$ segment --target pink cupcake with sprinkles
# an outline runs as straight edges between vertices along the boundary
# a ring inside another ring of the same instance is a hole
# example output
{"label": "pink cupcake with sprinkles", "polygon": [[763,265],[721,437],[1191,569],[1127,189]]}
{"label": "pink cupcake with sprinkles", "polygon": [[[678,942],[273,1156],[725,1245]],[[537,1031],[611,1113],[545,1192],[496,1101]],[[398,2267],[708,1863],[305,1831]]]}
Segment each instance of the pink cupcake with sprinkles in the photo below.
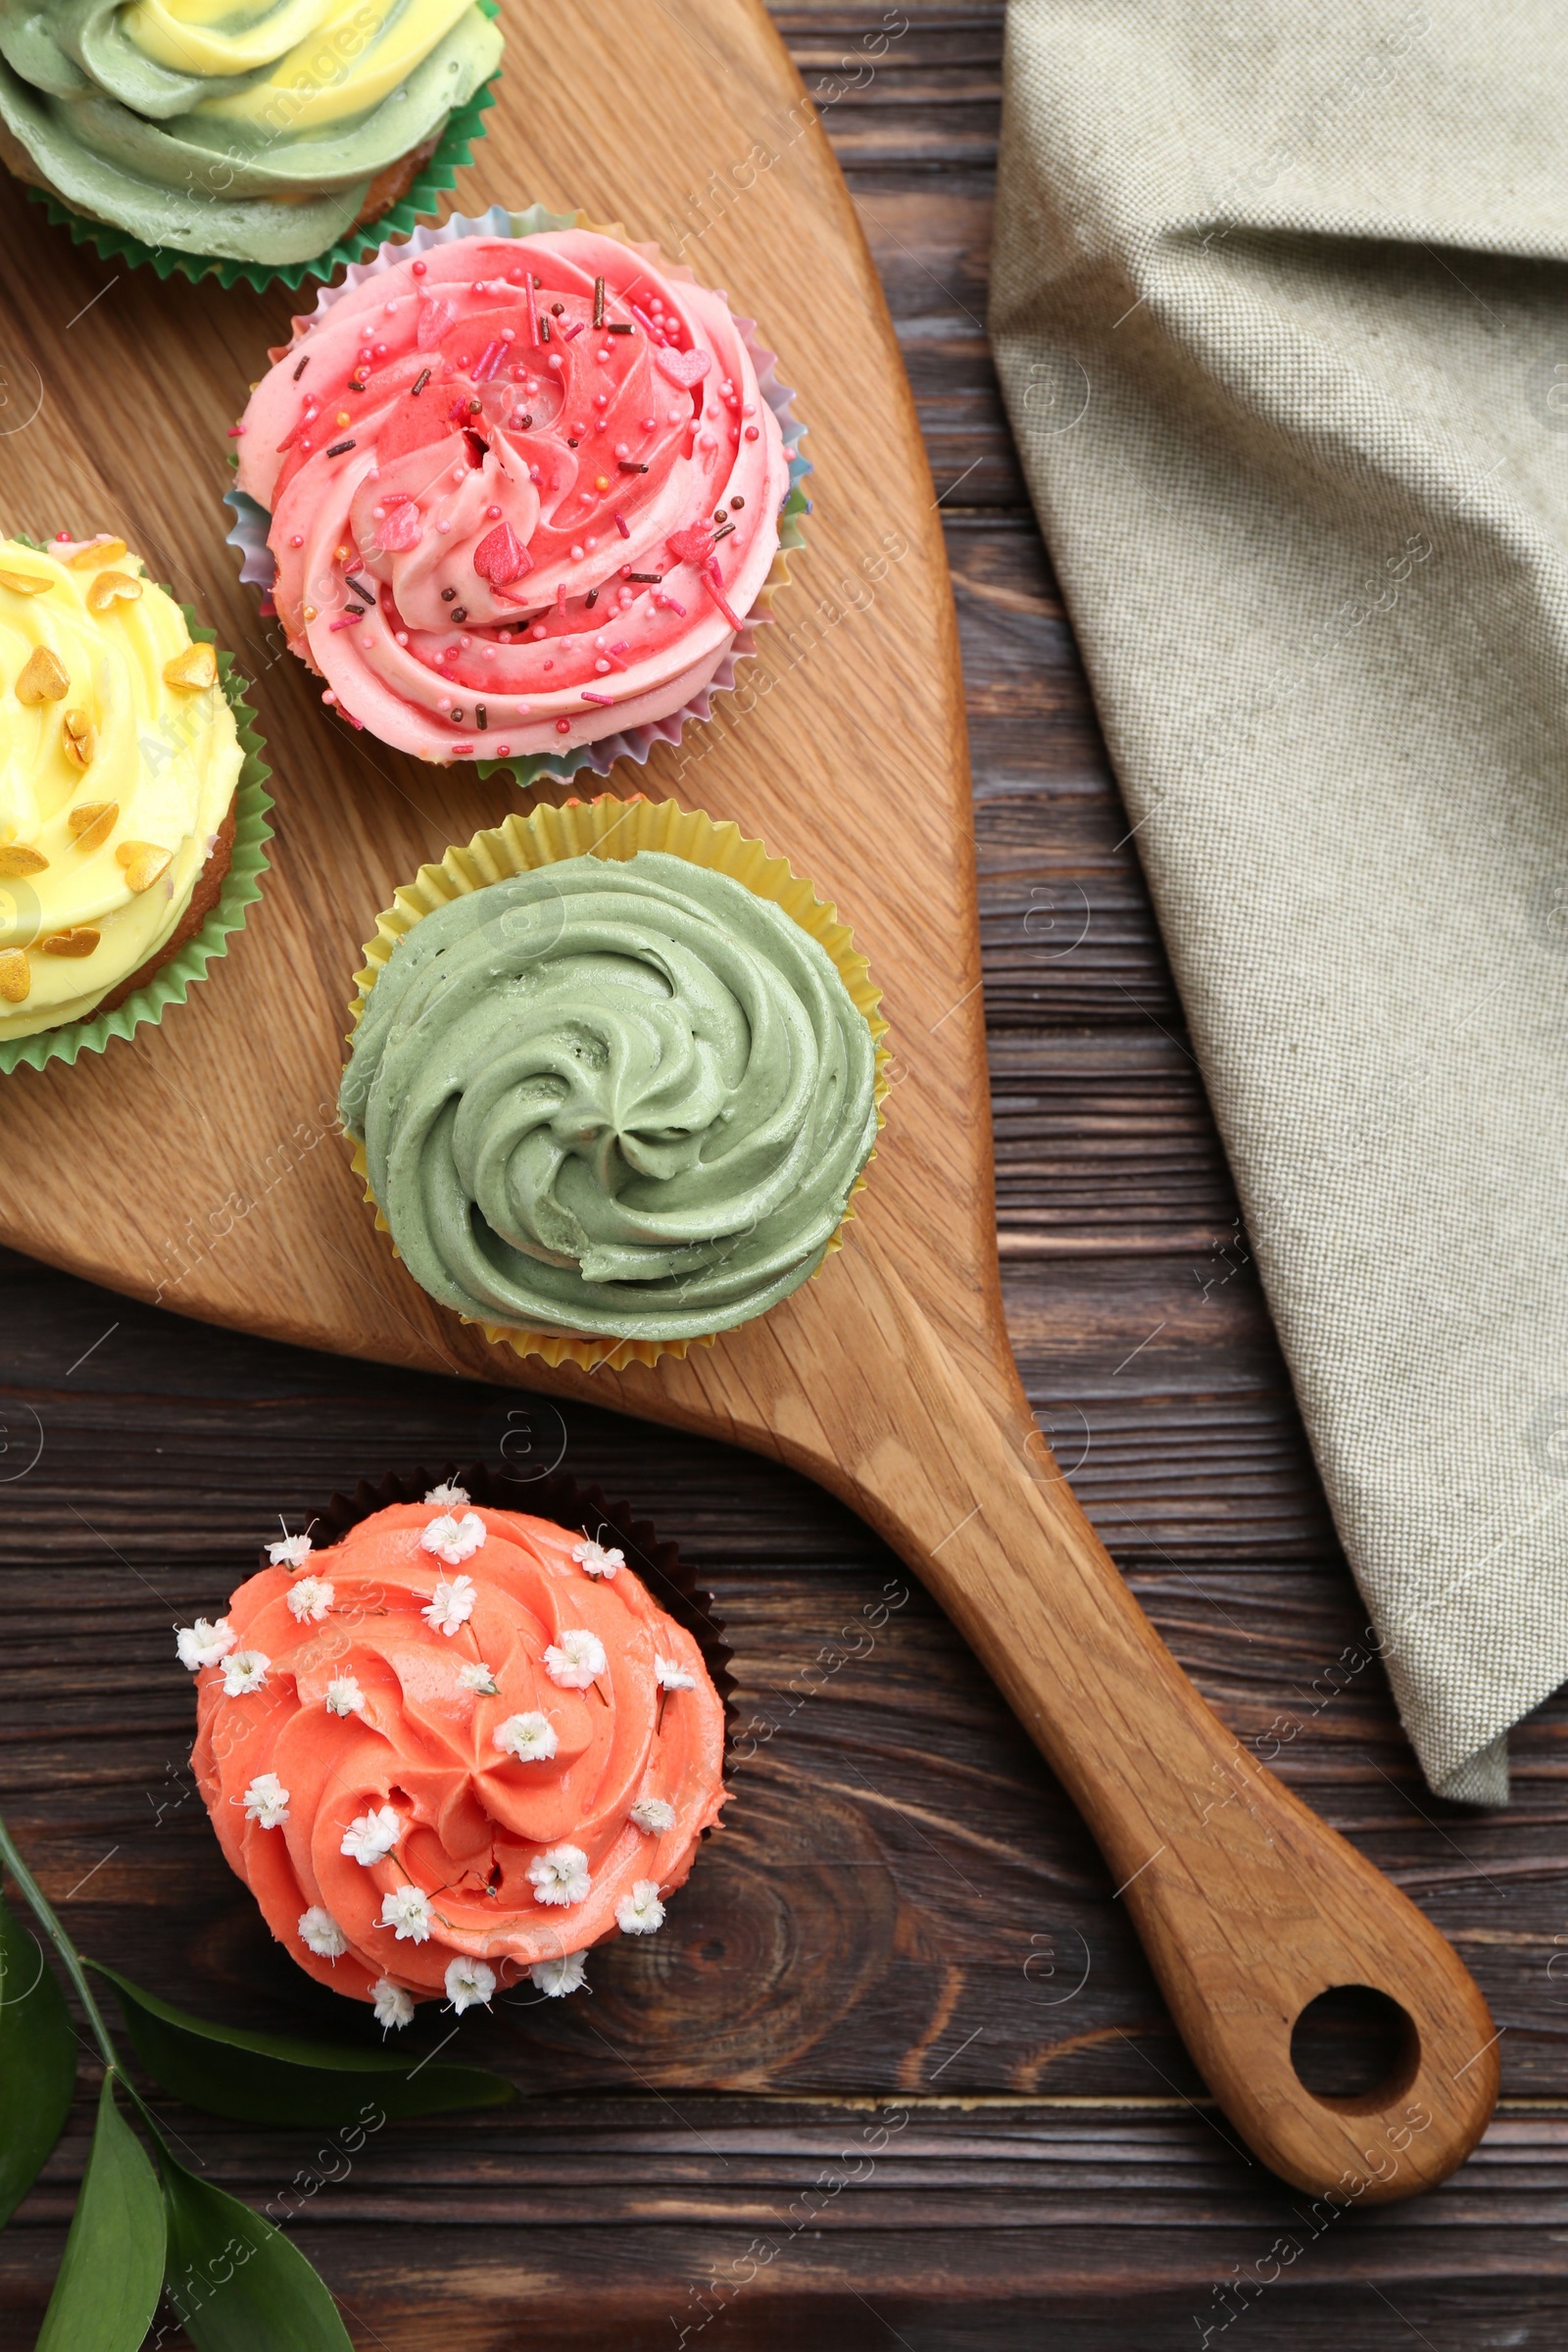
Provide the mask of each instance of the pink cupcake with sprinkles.
{"label": "pink cupcake with sprinkles", "polygon": [[800,531],[801,430],[771,362],[724,300],[648,247],[537,209],[461,219],[387,248],[319,299],[254,391],[238,428],[234,531],[246,577],[268,590],[293,651],[321,678],[324,705],[389,746],[440,765],[469,760],[511,769],[520,783],[646,756],[732,684]]}

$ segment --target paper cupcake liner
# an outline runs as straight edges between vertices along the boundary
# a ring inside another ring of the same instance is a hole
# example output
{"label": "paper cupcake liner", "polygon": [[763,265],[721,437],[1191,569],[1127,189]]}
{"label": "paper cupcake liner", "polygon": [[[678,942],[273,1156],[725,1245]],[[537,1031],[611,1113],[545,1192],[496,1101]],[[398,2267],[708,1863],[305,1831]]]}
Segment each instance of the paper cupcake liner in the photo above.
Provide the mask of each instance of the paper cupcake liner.
{"label": "paper cupcake liner", "polygon": [[[420,1467],[406,1475],[388,1473],[377,1482],[361,1479],[350,1497],[335,1492],[310,1528],[317,1546],[336,1542],[369,1515],[395,1504],[418,1503],[439,1483],[458,1483],[480,1507],[513,1510],[550,1521],[619,1548],[661,1607],[694,1637],[724,1706],[727,1736],[733,1728],[732,1654],[715,1614],[714,1596],[681,1559],[677,1544],[659,1536],[652,1521],[636,1516],[627,1501],[609,1501],[600,1486],[584,1486],[562,1472],[535,1480],[517,1479],[478,1461],[466,1465],[449,1463],[433,1476]],[[271,1565],[265,1544],[259,1554],[259,1567]]]}
{"label": "paper cupcake liner", "polygon": [[[789,578],[787,555],[807,544],[798,518],[811,510],[802,484],[812,467],[799,448],[808,428],[793,415],[794,392],[777,377],[776,356],[755,341],[755,321],[735,318],[753,359],[761,395],[779,422],[789,465],[790,490],[779,516],[780,548],[744,626],[704,691],[663,719],[604,736],[561,754],[536,754],[477,761],[480,776],[507,773],[525,791],[541,781],[568,779],[585,769],[606,776],[618,760],[645,764],[657,743],[678,743],[687,720],[708,721],[713,694],[734,690],[737,662],[757,653],[754,630],[770,619],[773,599]],[[498,206],[479,217],[453,215],[438,228],[417,227],[406,240],[349,268],[340,284],[320,290],[308,323],[317,322],[345,292],[410,257],[467,236],[515,237],[577,226],[612,237],[650,260],[676,282],[697,283],[694,270],[667,261],[655,243],[630,239],[621,224],[595,224],[584,213],[557,214],[537,205],[516,213]],[[270,517],[267,510],[236,488],[224,494],[235,519],[226,541],[241,554],[241,581],[258,586],[269,599],[275,579],[275,561],[267,543]]]}
{"label": "paper cupcake liner", "polygon": [[[28,198],[45,206],[51,224],[67,228],[74,244],[90,244],[104,260],[118,260],[128,268],[150,267],[164,279],[177,272],[195,284],[214,275],[225,290],[243,282],[260,291],[278,283],[296,291],[307,278],[328,279],[341,267],[355,263],[389,237],[413,229],[420,215],[439,212],[441,196],[455,187],[457,172],[472,163],[471,146],[486,135],[482,115],[495,104],[495,87],[502,77],[499,70],[466,104],[450,115],[433,154],[418,168],[408,191],[378,220],[351,230],[324,252],[302,263],[275,265],[197,255],[170,247],[150,248],[130,232],[72,210],[51,188],[28,184]],[[479,0],[487,16],[500,13],[492,0]]]}
{"label": "paper cupcake liner", "polygon": [[[170,1005],[184,1003],[191,988],[206,977],[210,963],[225,956],[229,937],[245,928],[249,906],[262,897],[260,878],[270,864],[265,848],[273,831],[267,818],[273,802],[266,787],[271,775],[264,756],[266,746],[228,653],[217,650],[220,685],[235,716],[238,738],[244,758],[234,797],[235,830],[229,864],[218,902],[201,930],[116,1009],[25,1037],[0,1040],[0,1074],[8,1075],[24,1064],[36,1070],[57,1059],[73,1065],[81,1053],[102,1053],[113,1038],[129,1038],[140,1023],[159,1022]],[[215,631],[199,622],[190,607],[179,605],[192,638],[216,645]]]}
{"label": "paper cupcake liner", "polygon": [[[744,837],[737,825],[681,808],[676,803],[603,795],[588,803],[573,799],[559,808],[544,803],[525,817],[514,812],[499,827],[479,832],[466,847],[450,847],[439,863],[426,863],[378,917],[374,936],[366,946],[347,1042],[351,1044],[371,989],[400,940],[434,908],[498,881],[587,854],[625,863],[641,850],[663,852],[727,876],[778,906],[826,950],[876,1043],[875,1098],[878,1132],[885,1123],[888,1053],[880,991],[871,981],[869,965],[832,905],[760,843]],[[691,1346],[711,1346],[717,1334],[691,1341],[623,1340],[600,1336],[571,1336],[476,1321],[486,1341],[554,1365],[570,1362],[588,1371],[656,1364],[662,1355],[684,1357]],[[379,1231],[391,1232],[370,1189],[364,1144],[345,1137]],[[843,1217],[821,1261],[838,1250],[866,1177],[863,1169],[850,1191]]]}

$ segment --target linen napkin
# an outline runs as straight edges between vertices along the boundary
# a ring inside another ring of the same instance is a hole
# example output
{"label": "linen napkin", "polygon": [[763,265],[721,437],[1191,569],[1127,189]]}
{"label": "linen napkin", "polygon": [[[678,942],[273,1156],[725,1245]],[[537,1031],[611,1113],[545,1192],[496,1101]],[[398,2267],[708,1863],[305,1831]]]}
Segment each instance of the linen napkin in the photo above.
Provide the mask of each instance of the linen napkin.
{"label": "linen napkin", "polygon": [[1473,1804],[1507,1800],[1507,1729],[1568,1677],[1568,45],[1558,5],[1357,5],[1355,0],[1010,0],[992,331],[1016,440],[1069,608],[1315,1454],[1411,1740],[1434,1788]]}

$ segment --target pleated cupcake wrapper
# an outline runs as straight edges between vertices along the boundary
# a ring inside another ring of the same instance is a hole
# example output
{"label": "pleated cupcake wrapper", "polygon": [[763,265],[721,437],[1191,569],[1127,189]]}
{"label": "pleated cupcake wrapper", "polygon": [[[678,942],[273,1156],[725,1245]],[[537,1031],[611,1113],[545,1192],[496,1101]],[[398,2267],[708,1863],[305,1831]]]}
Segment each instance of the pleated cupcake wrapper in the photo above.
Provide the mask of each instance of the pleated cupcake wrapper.
{"label": "pleated cupcake wrapper", "polygon": [[[439,863],[423,864],[415,881],[399,889],[367,947],[351,1015],[350,1045],[372,988],[400,940],[436,907],[506,879],[586,854],[624,863],[644,850],[662,852],[727,876],[778,906],[826,950],[876,1043],[875,1098],[879,1132],[885,1121],[888,1024],[880,1013],[881,994],[837,908],[760,843],[744,837],[737,825],[681,808],[675,802],[603,795],[589,802],[572,799],[560,808],[542,804],[526,816],[514,812],[499,827],[477,833],[466,847],[450,847]],[[624,1340],[602,1336],[543,1333],[481,1321],[476,1322],[486,1340],[552,1364],[572,1363],[587,1371],[654,1365],[663,1354],[683,1358],[691,1346],[711,1346],[715,1334],[694,1341]],[[391,1231],[370,1188],[365,1146],[350,1136],[352,1162],[380,1231]],[[852,1188],[844,1214],[823,1257],[838,1250],[866,1177],[862,1171]]]}
{"label": "pleated cupcake wrapper", "polygon": [[[52,188],[28,185],[28,197],[45,205],[51,223],[67,228],[75,244],[90,244],[103,260],[118,260],[129,268],[151,267],[164,280],[176,272],[196,284],[214,275],[225,289],[244,283],[260,291],[277,283],[296,291],[307,278],[329,279],[340,268],[356,263],[389,237],[413,230],[420,215],[438,213],[442,196],[455,187],[457,172],[472,163],[472,145],[485,136],[484,113],[494,105],[499,70],[463,107],[451,113],[432,155],[419,166],[408,191],[380,219],[349,232],[321,254],[300,263],[275,265],[189,253],[170,247],[151,248],[128,231],[73,210]],[[479,0],[486,15],[500,14],[493,0]]]}
{"label": "pleated cupcake wrapper", "polygon": [[[660,1538],[652,1522],[636,1516],[627,1501],[609,1501],[599,1486],[584,1486],[563,1472],[527,1481],[476,1461],[466,1466],[449,1463],[438,1473],[386,1474],[377,1482],[361,1479],[350,1497],[335,1492],[310,1528],[316,1548],[334,1544],[367,1518],[392,1505],[419,1503],[437,1484],[459,1484],[479,1507],[515,1511],[578,1531],[609,1547],[617,1546],[660,1607],[693,1636],[725,1708],[726,1731],[732,1729],[733,1680],[730,1649],[714,1614],[713,1595],[681,1558],[676,1544]],[[259,1567],[270,1565],[265,1545],[259,1555]]]}
{"label": "pleated cupcake wrapper", "polygon": [[[207,976],[209,964],[226,955],[229,937],[245,928],[249,906],[262,898],[261,877],[270,867],[265,846],[273,834],[267,815],[273,804],[266,788],[271,774],[264,757],[266,746],[228,653],[217,650],[220,686],[234,714],[243,762],[234,798],[235,829],[229,864],[218,903],[198,933],[115,1009],[25,1037],[0,1040],[0,1074],[9,1074],[24,1065],[36,1069],[58,1059],[73,1065],[81,1053],[101,1053],[114,1038],[129,1038],[141,1023],[159,1023],[170,1005],[184,1003],[191,988]],[[199,623],[191,608],[179,605],[192,639],[216,645],[215,631]]]}
{"label": "pleated cupcake wrapper", "polygon": [[[779,550],[744,626],[704,690],[662,720],[611,733],[559,754],[531,754],[477,761],[480,775],[510,774],[522,790],[588,771],[606,776],[618,760],[644,764],[658,743],[678,744],[687,720],[708,721],[713,694],[734,690],[738,662],[757,653],[754,631],[769,619],[774,596],[788,583],[788,553],[806,545],[799,518],[811,510],[803,485],[812,466],[799,449],[807,428],[793,414],[794,392],[777,377],[776,357],[755,342],[755,321],[735,318],[753,359],[761,394],[779,423],[789,461],[790,490],[779,516]],[[516,237],[576,227],[612,237],[656,264],[674,281],[696,284],[695,273],[688,267],[667,263],[655,244],[630,240],[621,224],[595,225],[584,213],[556,214],[539,205],[514,213],[499,206],[478,217],[452,216],[438,228],[417,227],[409,238],[347,270],[341,284],[318,291],[315,311],[304,322],[313,326],[345,292],[407,259],[468,236]],[[224,494],[236,520],[226,539],[241,555],[241,580],[270,594],[276,576],[275,560],[267,542],[271,516],[237,487]]]}

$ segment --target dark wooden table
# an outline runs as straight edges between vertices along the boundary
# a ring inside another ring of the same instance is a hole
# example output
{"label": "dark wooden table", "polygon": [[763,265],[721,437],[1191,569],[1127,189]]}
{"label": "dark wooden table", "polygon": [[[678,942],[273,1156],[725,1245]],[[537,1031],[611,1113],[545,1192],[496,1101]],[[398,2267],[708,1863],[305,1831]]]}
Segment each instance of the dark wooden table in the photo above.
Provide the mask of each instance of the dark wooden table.
{"label": "dark wooden table", "polygon": [[[1401,1735],[1314,1474],[1053,577],[1027,503],[986,350],[986,268],[1000,93],[1002,8],[905,4],[779,11],[847,169],[899,322],[943,508],[963,633],[975,780],[1003,1262],[1011,1337],[1041,1419],[1094,1518],[1175,1651],[1234,1727],[1432,1912],[1471,1963],[1504,2028],[1502,2110],[1463,2174],[1420,2204],[1322,2221],[1242,2156],[1184,2057],[1088,1836],[965,1649],[893,1558],[839,1507],[773,1466],[603,1414],[535,1408],[537,1454],[629,1496],[709,1574],[735,1647],[741,1747],[727,1820],[655,1943],[598,1957],[593,2000],[508,2009],[464,2027],[466,2045],[529,2085],[531,2102],[496,2118],[392,2128],[307,2204],[298,2238],[341,2294],[360,2346],[492,2352],[516,2345],[985,2352],[1040,2344],[1137,2352],[1235,2339],[1264,2349],[1556,2346],[1568,2292],[1568,1905],[1561,1881],[1565,1708],[1545,1707],[1516,1736],[1513,1807],[1481,1817],[1432,1799]],[[192,1709],[168,1628],[227,1594],[282,1510],[293,1523],[360,1475],[492,1452],[515,1396],[284,1351],[174,1320],[15,1258],[2,1258],[3,1809],[85,1945],[193,2007],[252,2022],[322,2023],[332,2007],[276,1954],[222,1862],[185,1771]],[[0,2248],[0,2347],[30,2345],[85,2146],[87,2102]],[[261,2205],[297,2175],[313,2184],[316,2135],[262,2133],[172,2111],[214,2177]]]}

